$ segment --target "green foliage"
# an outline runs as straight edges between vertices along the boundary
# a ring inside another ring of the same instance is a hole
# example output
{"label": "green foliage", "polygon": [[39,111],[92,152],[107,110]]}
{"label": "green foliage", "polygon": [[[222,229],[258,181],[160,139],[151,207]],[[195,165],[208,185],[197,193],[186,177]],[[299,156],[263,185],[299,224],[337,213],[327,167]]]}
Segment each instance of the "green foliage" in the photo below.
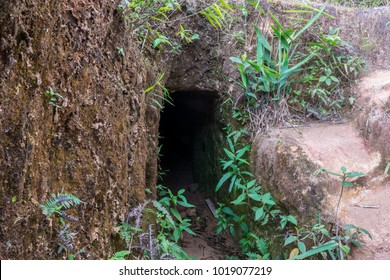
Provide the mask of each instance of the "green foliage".
{"label": "green foliage", "polygon": [[[171,52],[176,53],[180,52],[181,48],[181,43],[190,44],[195,40],[199,39],[199,35],[184,27],[180,22],[186,18],[197,14],[201,14],[209,21],[211,25],[217,28],[222,28],[226,21],[226,18],[232,10],[231,6],[224,0],[219,0],[206,6],[204,9],[188,15],[182,10],[181,5],[182,1],[170,0],[125,0],[116,8],[122,13],[126,23],[129,27],[143,42],[143,47],[145,43],[156,49],[163,49],[167,46],[171,48]],[[169,31],[170,26],[179,31],[174,34]]]}
{"label": "green foliage", "polygon": [[156,83],[151,86],[147,88],[144,92],[146,94],[150,94],[151,96],[151,101],[155,104],[150,104],[151,107],[155,109],[160,108],[158,109],[163,109],[164,107],[164,102],[173,105],[172,101],[171,103],[171,98],[168,90],[162,83],[164,77],[164,73],[160,73],[157,78]]}
{"label": "green foliage", "polygon": [[[245,53],[238,57],[231,57],[230,60],[234,62],[240,74],[240,80],[233,80],[244,92],[237,99],[245,98],[246,109],[249,113],[250,121],[250,128],[254,131],[291,119],[290,111],[292,107],[296,114],[303,114],[307,117],[314,117],[321,120],[326,120],[333,114],[338,113],[347,102],[353,106],[354,99],[348,92],[349,84],[358,77],[360,71],[364,69],[364,61],[354,54],[352,47],[339,36],[339,29],[330,27],[328,32],[322,32],[318,26],[314,32],[313,25],[320,16],[333,17],[324,12],[325,6],[320,9],[314,8],[306,4],[299,4],[300,9],[285,11],[289,13],[308,15],[313,14],[312,18],[293,18],[293,27],[286,27],[270,12],[266,12],[260,7],[258,2],[254,2],[250,5],[257,7],[262,15],[269,17],[274,24],[270,26],[272,34],[267,36],[256,26],[254,27],[257,40],[255,57],[250,57]],[[315,40],[307,42],[307,37],[301,38],[310,30]]]}
{"label": "green foliage", "polygon": [[238,64],[237,67],[241,75],[241,81],[236,83],[243,88],[247,102],[250,106],[259,105],[258,101],[265,96],[267,99],[271,98],[275,100],[280,100],[290,87],[292,75],[302,70],[302,66],[312,58],[312,53],[297,61],[295,56],[296,46],[295,42],[299,36],[313,24],[323,12],[325,5],[303,28],[298,31],[291,28],[286,30],[271,12],[271,16],[275,24],[272,28],[273,32],[273,39],[268,41],[259,28],[255,26],[255,30],[257,35],[257,47],[255,59],[248,59],[245,53],[241,58],[233,57],[229,59]]}
{"label": "green foliage", "polygon": [[[184,195],[184,190],[180,189],[176,195],[169,189],[161,185],[157,186],[159,196],[159,200],[149,201],[139,205],[131,210],[126,221],[121,224],[118,228],[119,234],[128,246],[128,250],[119,252],[114,255],[111,259],[135,258],[152,259],[188,259],[188,256],[178,243],[180,240],[184,231],[192,235],[196,235],[191,229],[190,219],[182,218],[177,208],[179,205],[186,208],[194,206],[188,202]],[[155,217],[155,223],[149,224],[145,230],[142,220],[144,215]]]}
{"label": "green foliage", "polygon": [[117,51],[120,56],[125,57],[125,52],[123,48],[121,48],[117,47]]}
{"label": "green foliage", "polygon": [[186,42],[187,43],[191,43],[195,40],[199,39],[199,34],[193,34],[191,30],[186,30],[180,23],[180,30],[176,33],[180,38],[181,40]]}
{"label": "green foliage", "polygon": [[219,0],[220,3],[215,3],[201,11],[200,12],[208,21],[211,25],[217,29],[222,29],[223,27],[226,22],[226,17],[229,16],[229,11],[233,10],[231,6],[225,1],[223,0]]}
{"label": "green foliage", "polygon": [[[229,196],[229,205],[222,203],[218,203],[216,213],[218,217],[217,228],[217,235],[223,231],[227,231],[233,236],[239,239],[239,243],[242,250],[242,254],[251,259],[269,259],[270,257],[268,242],[263,238],[253,231],[253,228],[263,227],[269,224],[271,220],[277,220],[281,211],[275,208],[276,203],[272,195],[257,184],[252,173],[248,172],[249,163],[246,159],[247,154],[251,149],[250,145],[245,145],[239,140],[243,135],[243,131],[233,131],[227,135],[227,147],[223,149],[226,157],[220,161],[224,173],[216,187],[216,192],[226,191]],[[288,216],[290,220],[295,220],[292,216]]]}
{"label": "green foliage", "polygon": [[[296,259],[315,258],[324,259],[342,259],[349,255],[352,246],[361,247],[361,244],[357,241],[361,233],[367,234],[371,238],[370,234],[367,230],[351,225],[346,225],[341,227],[343,231],[342,234],[332,233],[327,230],[324,224],[322,224],[320,216],[318,218],[318,223],[308,230],[306,226],[301,228],[297,227],[295,229],[295,233],[289,233],[287,238],[285,239],[284,246],[290,248],[289,259]],[[310,249],[306,249],[308,245]]]}
{"label": "green foliage", "polygon": [[49,88],[44,94],[47,99],[48,97],[48,103],[53,106],[59,108],[61,108],[61,106],[57,103],[59,99],[63,99],[63,96],[53,91],[53,90],[50,86]]}
{"label": "green foliage", "polygon": [[[361,70],[364,70],[364,64],[363,60],[356,56],[352,55],[353,51],[351,46],[340,38],[339,33],[339,28],[335,28],[329,27],[329,32],[320,35],[316,42],[309,42],[306,48],[297,54],[298,58],[307,57],[308,52],[312,57],[299,78],[297,80],[297,86],[295,86],[295,96],[290,100],[292,104],[298,105],[305,110],[310,106],[326,114],[330,109],[336,112],[344,106],[347,85],[352,81],[357,78]],[[349,100],[350,104],[353,104],[354,100]]]}
{"label": "green foliage", "polygon": [[44,204],[40,204],[39,207],[42,211],[42,212],[45,216],[50,217],[54,214],[56,214],[62,217],[72,220],[65,216],[65,212],[62,210],[66,210],[85,203],[76,196],[72,194],[66,193],[59,193],[57,194],[51,194],[51,198],[47,200],[46,200]]}

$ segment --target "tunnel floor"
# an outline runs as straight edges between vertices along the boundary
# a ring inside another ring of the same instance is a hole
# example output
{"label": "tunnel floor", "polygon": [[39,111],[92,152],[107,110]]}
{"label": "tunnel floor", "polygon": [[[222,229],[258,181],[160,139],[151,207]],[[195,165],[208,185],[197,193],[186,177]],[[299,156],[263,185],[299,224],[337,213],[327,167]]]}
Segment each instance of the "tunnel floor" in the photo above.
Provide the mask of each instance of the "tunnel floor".
{"label": "tunnel floor", "polygon": [[[195,92],[176,92],[171,95],[173,105],[167,104],[161,114],[160,127],[159,131],[160,135],[159,145],[162,145],[160,155],[160,163],[161,169],[165,174],[160,182],[162,184],[170,189],[175,193],[180,189],[185,189],[185,195],[189,202],[195,206],[195,208],[190,209],[179,209],[181,216],[191,219],[191,228],[198,236],[192,236],[185,232],[180,244],[189,256],[199,259],[225,259],[227,255],[231,255],[235,254],[234,243],[229,236],[223,234],[215,235],[215,228],[217,220],[212,214],[204,200],[208,198],[195,178],[195,172],[196,165],[194,161],[199,157],[195,156],[195,142],[201,131],[214,122],[214,109],[215,95],[209,93]],[[206,165],[201,168],[207,168]]]}

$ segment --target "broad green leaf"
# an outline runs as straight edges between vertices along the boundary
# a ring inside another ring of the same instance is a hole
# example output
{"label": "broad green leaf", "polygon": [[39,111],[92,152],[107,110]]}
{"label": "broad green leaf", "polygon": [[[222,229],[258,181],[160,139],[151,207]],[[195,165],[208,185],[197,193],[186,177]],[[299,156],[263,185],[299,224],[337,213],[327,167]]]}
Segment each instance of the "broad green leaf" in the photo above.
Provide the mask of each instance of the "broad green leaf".
{"label": "broad green leaf", "polygon": [[295,225],[299,224],[298,223],[295,217],[291,215],[288,215],[287,218],[288,221]]}
{"label": "broad green leaf", "polygon": [[230,151],[228,149],[224,148],[224,150],[227,156],[231,159],[235,159],[235,155]]}
{"label": "broad green leaf", "polygon": [[185,201],[178,201],[177,204],[182,205],[180,206],[191,208],[191,207],[195,207],[195,205],[193,205]]}
{"label": "broad green leaf", "polygon": [[244,203],[241,203],[245,200],[246,196],[246,195],[247,194],[243,193],[237,197],[238,198],[231,202],[231,203],[235,205],[240,205]]}
{"label": "broad green leaf", "polygon": [[262,195],[255,193],[249,193],[248,196],[253,200],[257,201],[261,201],[263,197]]}
{"label": "broad green leaf", "polygon": [[197,234],[188,227],[184,227],[183,230],[184,230],[190,234],[196,236]]}
{"label": "broad green leaf", "polygon": [[351,178],[356,177],[365,176],[365,173],[359,172],[347,172],[346,175],[346,177]]}
{"label": "broad green leaf", "polygon": [[181,232],[179,228],[176,228],[173,233],[175,242],[178,242],[179,238],[180,238]]}
{"label": "broad green leaf", "polygon": [[229,59],[234,62],[241,64],[243,64],[243,62],[240,58],[234,57],[230,57]]}
{"label": "broad green leaf", "polygon": [[285,240],[284,245],[285,246],[286,246],[296,241],[297,239],[297,237],[295,236],[290,236]]}
{"label": "broad green leaf", "polygon": [[363,228],[360,228],[359,226],[358,230],[361,231],[366,234],[370,237],[371,240],[372,238],[372,237],[371,233],[367,230]]}
{"label": "broad green leaf", "polygon": [[342,183],[342,187],[351,187],[354,185],[352,184],[354,183],[350,182],[343,181]]}
{"label": "broad green leaf", "polygon": [[170,211],[174,217],[175,216],[180,222],[182,222],[182,218],[179,213],[175,208],[170,208]]}
{"label": "broad green leaf", "polygon": [[234,175],[232,178],[230,183],[229,186],[228,192],[231,193],[231,190],[232,192],[234,186],[236,182],[236,179],[238,182],[239,184],[240,180],[239,178],[238,181],[237,179],[237,175]]}
{"label": "broad green leaf", "polygon": [[297,256],[292,258],[293,259],[304,259],[313,255],[330,250],[331,250],[339,245],[338,244],[336,241],[330,241],[328,242],[310,250]]}
{"label": "broad green leaf", "polygon": [[305,253],[306,251],[306,246],[303,242],[299,241],[298,243],[298,247],[301,252],[301,253]]}
{"label": "broad green leaf", "polygon": [[231,172],[227,172],[229,173],[225,173],[218,183],[216,187],[216,190],[215,191],[217,192],[228,178],[229,178],[234,174]]}
{"label": "broad green leaf", "polygon": [[235,216],[235,215],[232,209],[228,207],[224,207],[223,209],[222,207],[222,211],[226,214],[231,216]]}
{"label": "broad green leaf", "polygon": [[264,213],[264,209],[261,207],[257,209],[255,213],[255,221],[259,220],[263,217]]}
{"label": "broad green leaf", "polygon": [[227,141],[231,152],[234,153],[235,152],[235,148],[233,143],[230,138],[227,138]]}
{"label": "broad green leaf", "polygon": [[233,165],[234,161],[233,158],[232,160],[228,161],[223,164],[223,170],[225,170],[229,167]]}
{"label": "broad green leaf", "polygon": [[186,191],[184,189],[180,189],[177,194],[180,195],[184,193]]}
{"label": "broad green leaf", "polygon": [[249,229],[246,223],[240,223],[240,226],[244,233],[246,233],[250,230]]}
{"label": "broad green leaf", "polygon": [[248,189],[253,187],[255,185],[256,181],[256,179],[255,179],[251,180],[251,181],[247,183],[247,187]]}
{"label": "broad green leaf", "polygon": [[294,35],[292,36],[292,40],[294,40],[296,39],[306,30],[320,17],[324,10],[326,6],[326,4],[322,6],[322,7],[314,17],[299,31]]}
{"label": "broad green leaf", "polygon": [[265,204],[272,205],[276,205],[276,204],[273,198],[270,193],[265,193],[267,194],[264,194],[262,198],[262,202]]}

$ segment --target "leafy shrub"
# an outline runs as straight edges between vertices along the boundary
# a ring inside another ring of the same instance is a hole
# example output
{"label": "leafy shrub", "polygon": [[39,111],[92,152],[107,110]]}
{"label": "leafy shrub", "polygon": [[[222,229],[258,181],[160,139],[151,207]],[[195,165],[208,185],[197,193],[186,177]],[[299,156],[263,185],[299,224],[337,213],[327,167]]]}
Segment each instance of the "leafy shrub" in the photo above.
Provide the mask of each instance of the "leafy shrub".
{"label": "leafy shrub", "polygon": [[[181,238],[184,231],[192,235],[196,235],[191,229],[190,219],[186,218],[182,218],[177,208],[178,205],[188,208],[189,207],[195,207],[188,202],[184,195],[184,190],[180,189],[176,195],[172,191],[163,186],[159,185],[158,190],[160,199],[152,201],[148,200],[134,208],[129,213],[126,220],[118,228],[119,234],[128,246],[127,250],[122,251],[115,253],[111,259],[139,258],[146,259],[189,259],[188,255],[178,243]],[[150,223],[146,229],[143,223],[145,214],[155,217],[155,223]]]}

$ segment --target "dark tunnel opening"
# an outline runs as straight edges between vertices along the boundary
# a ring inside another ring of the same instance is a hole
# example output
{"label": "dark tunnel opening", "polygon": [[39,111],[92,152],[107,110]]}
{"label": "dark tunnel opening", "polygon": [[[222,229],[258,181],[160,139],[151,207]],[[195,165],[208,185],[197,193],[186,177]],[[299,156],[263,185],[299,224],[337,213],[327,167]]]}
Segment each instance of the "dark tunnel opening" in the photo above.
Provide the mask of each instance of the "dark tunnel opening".
{"label": "dark tunnel opening", "polygon": [[[210,133],[213,129],[214,122],[215,94],[208,92],[175,92],[171,95],[173,105],[167,103],[161,114],[159,133],[161,150],[160,153],[160,163],[161,169],[165,174],[160,183],[174,191],[183,188],[187,189],[199,183],[206,174],[201,170],[208,167],[204,164],[205,155],[212,156],[213,151],[208,151],[210,144],[206,143],[207,138],[210,138]],[[213,140],[208,142],[212,144]]]}

